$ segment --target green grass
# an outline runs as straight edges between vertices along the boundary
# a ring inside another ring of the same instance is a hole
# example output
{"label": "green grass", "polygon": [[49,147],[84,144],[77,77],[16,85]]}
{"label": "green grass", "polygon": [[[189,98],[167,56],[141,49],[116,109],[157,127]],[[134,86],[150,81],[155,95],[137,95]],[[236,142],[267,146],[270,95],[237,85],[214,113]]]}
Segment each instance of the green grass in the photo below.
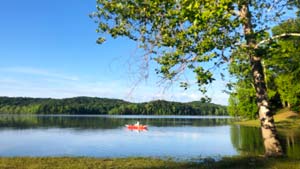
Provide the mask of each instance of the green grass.
{"label": "green grass", "polygon": [[255,119],[257,120],[251,120],[241,121],[235,122],[235,124],[244,125],[242,126],[247,126],[260,127],[260,125],[259,120]]}
{"label": "green grass", "polygon": [[254,157],[245,157],[238,156],[234,157],[227,157],[217,162],[211,159],[204,159],[203,163],[183,162],[177,162],[169,160],[156,159],[150,158],[130,158],[108,159],[95,158],[75,157],[74,158],[68,157],[20,157],[4,158],[0,158],[0,169],[253,169],[300,169],[300,160],[283,158],[279,158],[273,159],[274,158]]}
{"label": "green grass", "polygon": [[[299,129],[300,127],[300,121],[299,112],[298,114],[287,109],[280,109],[274,116],[275,123],[276,127],[280,130],[287,129]],[[260,127],[260,123],[258,119],[254,120],[252,120],[240,121],[234,123],[237,124],[247,126]]]}

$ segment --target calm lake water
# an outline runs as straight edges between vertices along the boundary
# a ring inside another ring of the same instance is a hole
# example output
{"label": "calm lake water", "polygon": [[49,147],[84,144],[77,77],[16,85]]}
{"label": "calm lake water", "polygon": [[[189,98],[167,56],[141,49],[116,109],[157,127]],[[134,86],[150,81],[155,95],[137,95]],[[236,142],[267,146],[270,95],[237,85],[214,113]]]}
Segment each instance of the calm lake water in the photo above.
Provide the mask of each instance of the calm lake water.
{"label": "calm lake water", "polygon": [[[249,127],[244,127],[237,125],[231,125],[232,118],[224,117],[196,116],[63,116],[59,115],[55,116],[18,116],[0,115],[0,156],[79,156],[102,157],[126,157],[131,156],[154,157],[172,157],[178,159],[196,159],[200,157],[215,157],[250,154],[263,154],[264,150],[259,128]],[[283,144],[284,149],[289,157],[300,158],[300,131],[296,131],[287,133],[280,132],[280,140]],[[132,131],[123,126],[127,124],[135,123],[136,121],[149,126],[148,131]]]}

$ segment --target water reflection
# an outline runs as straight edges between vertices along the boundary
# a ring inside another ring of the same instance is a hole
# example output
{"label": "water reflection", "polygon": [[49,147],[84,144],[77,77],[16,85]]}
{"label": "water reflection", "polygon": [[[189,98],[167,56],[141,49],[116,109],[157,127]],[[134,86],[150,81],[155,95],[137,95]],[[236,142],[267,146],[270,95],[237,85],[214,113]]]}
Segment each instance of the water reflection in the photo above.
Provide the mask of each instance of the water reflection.
{"label": "water reflection", "polygon": [[300,158],[300,129],[294,129],[290,130],[279,130],[279,139],[282,144],[283,142],[283,150],[288,157],[293,158]]}
{"label": "water reflection", "polygon": [[260,129],[255,127],[249,127],[237,125],[232,125],[230,130],[231,138],[232,143],[236,150],[242,155],[249,155],[247,154],[256,155],[263,154],[264,152],[264,148]]}
{"label": "water reflection", "polygon": [[[211,156],[236,155],[236,152],[231,144],[229,133],[230,129],[228,125],[230,119],[226,118],[218,119],[207,119],[191,117],[180,118],[176,117],[163,118],[151,117],[142,118],[136,116],[123,118],[121,117],[99,116],[3,116],[0,119],[0,156],[82,156],[105,157],[125,157],[129,156],[158,157],[190,158]],[[141,124],[146,124],[150,127],[148,132],[141,132],[131,131],[125,128],[125,124],[133,123],[138,120]]]}
{"label": "water reflection", "polygon": [[28,128],[37,128],[41,127],[45,128],[69,128],[92,129],[114,129],[122,127],[127,124],[136,123],[134,122],[139,121],[143,124],[150,126],[163,127],[186,126],[218,126],[227,125],[233,119],[229,118],[203,118],[203,116],[200,118],[191,118],[186,116],[186,118],[178,118],[178,116],[167,116],[170,118],[159,118],[159,116],[150,116],[146,117],[138,116],[126,116],[123,118],[120,116],[32,116],[20,116],[2,115],[0,118],[0,128],[6,127],[11,128],[25,129]]}
{"label": "water reflection", "polygon": [[[166,117],[158,116],[32,116],[22,116],[0,115],[0,156],[31,155],[39,156],[58,155],[70,155],[106,157],[141,156],[155,156],[192,157],[199,156],[234,155],[238,154],[243,155],[262,155],[264,152],[263,142],[259,128],[251,127],[247,127],[230,124],[234,120],[229,118],[221,118],[186,116],[170,116]],[[279,138],[283,146],[283,150],[288,157],[293,158],[300,158],[300,129],[297,130],[279,131]],[[133,132],[126,130],[125,125],[135,123],[136,121],[149,126],[149,132]]]}
{"label": "water reflection", "polygon": [[[231,137],[231,141],[235,149],[242,155],[262,155],[264,154],[264,150],[263,141],[261,136],[261,132],[260,128],[254,127],[249,127],[236,125],[232,125],[230,131]],[[290,158],[295,158],[299,159],[300,157],[300,130],[295,129],[293,130],[280,130],[278,131],[279,135],[279,139],[282,145],[284,153]]]}

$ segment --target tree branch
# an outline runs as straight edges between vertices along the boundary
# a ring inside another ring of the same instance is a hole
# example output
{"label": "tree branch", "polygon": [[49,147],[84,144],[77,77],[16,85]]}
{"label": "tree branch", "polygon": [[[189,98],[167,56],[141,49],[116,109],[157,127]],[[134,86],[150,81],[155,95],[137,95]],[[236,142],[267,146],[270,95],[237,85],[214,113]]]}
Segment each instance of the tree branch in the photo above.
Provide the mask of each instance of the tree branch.
{"label": "tree branch", "polygon": [[293,36],[294,37],[300,37],[300,33],[282,33],[284,34],[277,35],[268,39],[260,41],[260,42],[256,44],[255,48],[257,48],[261,45],[267,43],[276,39],[282,38],[285,37]]}

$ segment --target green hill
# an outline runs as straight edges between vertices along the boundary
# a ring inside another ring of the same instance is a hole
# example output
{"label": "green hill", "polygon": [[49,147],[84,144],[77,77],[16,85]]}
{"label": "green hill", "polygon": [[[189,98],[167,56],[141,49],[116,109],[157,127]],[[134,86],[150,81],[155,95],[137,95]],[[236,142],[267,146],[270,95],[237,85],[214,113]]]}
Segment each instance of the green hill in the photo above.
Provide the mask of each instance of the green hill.
{"label": "green hill", "polygon": [[92,97],[78,97],[62,99],[42,98],[14,97],[0,97],[0,113],[5,114],[115,114],[138,115],[227,115],[226,107],[210,103],[201,103],[200,101],[196,101],[187,103],[173,102],[162,100],[158,100],[149,102],[139,103],[133,103],[122,100],[117,99],[113,99]]}

